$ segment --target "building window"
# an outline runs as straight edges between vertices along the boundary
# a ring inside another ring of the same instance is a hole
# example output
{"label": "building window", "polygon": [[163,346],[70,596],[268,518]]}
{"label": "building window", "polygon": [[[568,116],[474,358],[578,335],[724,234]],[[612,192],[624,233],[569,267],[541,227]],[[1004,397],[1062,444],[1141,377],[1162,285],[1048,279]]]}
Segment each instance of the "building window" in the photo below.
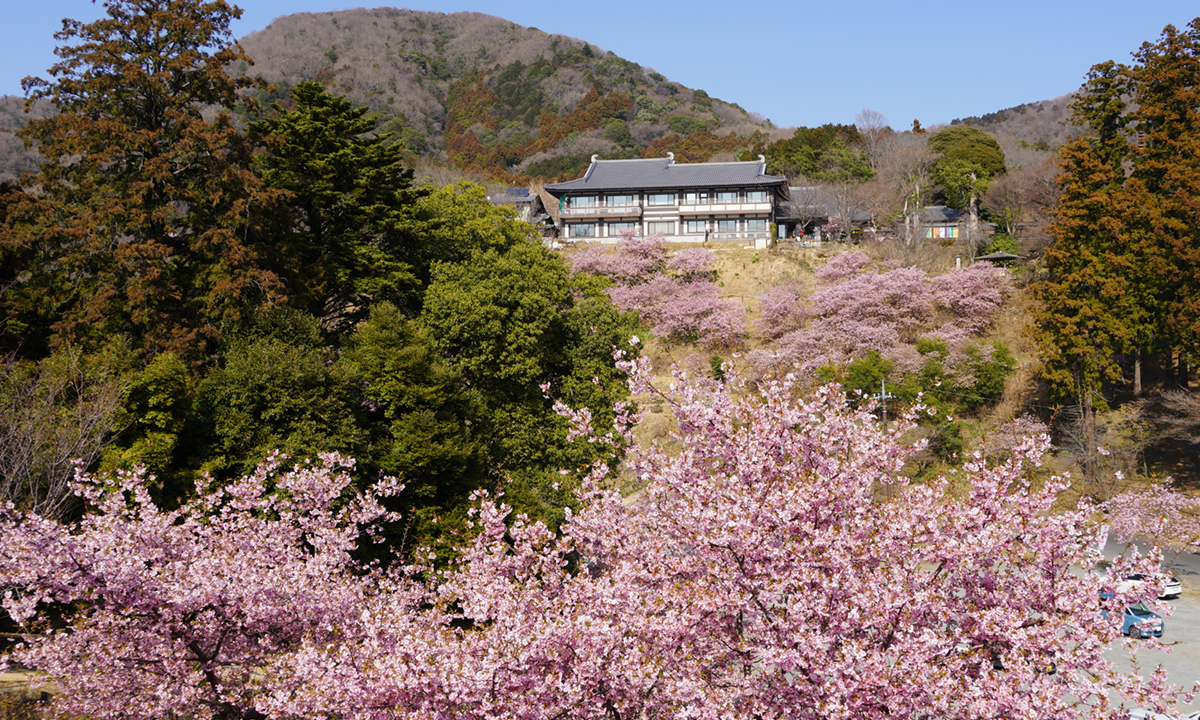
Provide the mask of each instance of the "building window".
{"label": "building window", "polygon": [[594,237],[596,233],[596,223],[574,223],[568,225],[568,233],[569,237]]}
{"label": "building window", "polygon": [[756,191],[747,191],[746,196],[748,202],[767,202],[767,191],[758,190]]}
{"label": "building window", "polygon": [[607,230],[607,235],[610,237],[617,237],[623,232],[627,232],[631,231],[636,233],[637,229],[637,223],[631,221],[629,222],[610,222],[606,224]]}
{"label": "building window", "polygon": [[647,204],[651,206],[669,206],[675,204],[675,193],[660,193],[658,194],[649,194],[647,197]]}
{"label": "building window", "polygon": [[610,195],[606,197],[608,206],[630,206],[635,205],[634,199],[632,195]]}
{"label": "building window", "polygon": [[591,207],[596,205],[596,196],[575,196],[569,198],[569,205],[572,207]]}
{"label": "building window", "polygon": [[747,231],[756,232],[763,232],[767,230],[767,220],[763,218],[753,218],[751,219],[747,219],[746,226]]}
{"label": "building window", "polygon": [[646,231],[648,235],[658,234],[667,235],[674,235],[674,222],[648,222],[646,225]]}
{"label": "building window", "polygon": [[957,226],[952,226],[948,227],[944,226],[930,227],[926,229],[925,237],[928,239],[955,239],[957,236]]}
{"label": "building window", "polygon": [[686,223],[686,234],[703,234],[706,229],[706,221],[702,220],[688,220]]}
{"label": "building window", "polygon": [[717,231],[721,233],[732,233],[737,231],[737,220],[733,219],[723,219],[717,221]]}
{"label": "building window", "polygon": [[730,204],[738,202],[738,193],[734,191],[722,191],[716,193],[716,202],[720,204]]}
{"label": "building window", "polygon": [[689,192],[684,195],[684,205],[690,205],[707,204],[709,201],[709,193],[706,191],[702,192]]}

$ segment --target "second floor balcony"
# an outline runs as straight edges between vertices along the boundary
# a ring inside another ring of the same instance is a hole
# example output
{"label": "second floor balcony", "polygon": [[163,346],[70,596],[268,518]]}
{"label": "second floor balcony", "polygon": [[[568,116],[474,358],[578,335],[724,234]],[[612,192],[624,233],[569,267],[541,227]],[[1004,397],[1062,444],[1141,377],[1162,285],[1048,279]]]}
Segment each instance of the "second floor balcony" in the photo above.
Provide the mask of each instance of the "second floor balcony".
{"label": "second floor balcony", "polygon": [[631,203],[614,203],[598,202],[590,204],[574,204],[564,205],[561,210],[561,216],[574,218],[587,217],[637,217],[641,215],[642,205],[636,201]]}

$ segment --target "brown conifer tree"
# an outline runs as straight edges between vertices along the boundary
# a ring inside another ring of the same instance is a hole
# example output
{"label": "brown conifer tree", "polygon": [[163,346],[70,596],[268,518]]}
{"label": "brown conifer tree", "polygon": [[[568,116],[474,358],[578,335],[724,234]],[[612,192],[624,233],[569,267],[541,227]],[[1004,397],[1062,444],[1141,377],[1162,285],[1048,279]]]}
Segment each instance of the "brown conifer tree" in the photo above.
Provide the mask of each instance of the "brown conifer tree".
{"label": "brown conifer tree", "polygon": [[32,273],[14,293],[10,312],[27,320],[39,316],[57,340],[94,341],[116,332],[128,333],[147,356],[169,350],[197,358],[219,334],[221,325],[254,307],[276,300],[277,280],[265,267],[255,226],[277,192],[265,190],[250,169],[251,146],[235,127],[231,112],[248,81],[232,79],[225,70],[232,63],[249,60],[230,39],[229,24],[241,11],[221,0],[107,0],[106,17],[88,24],[67,20],[57,36],[59,62],[48,71],[52,79],[28,78],[23,83],[30,100],[49,99],[59,112],[51,118],[30,121],[24,139],[38,144],[43,158],[35,208],[23,208],[16,231],[25,234],[40,251]]}

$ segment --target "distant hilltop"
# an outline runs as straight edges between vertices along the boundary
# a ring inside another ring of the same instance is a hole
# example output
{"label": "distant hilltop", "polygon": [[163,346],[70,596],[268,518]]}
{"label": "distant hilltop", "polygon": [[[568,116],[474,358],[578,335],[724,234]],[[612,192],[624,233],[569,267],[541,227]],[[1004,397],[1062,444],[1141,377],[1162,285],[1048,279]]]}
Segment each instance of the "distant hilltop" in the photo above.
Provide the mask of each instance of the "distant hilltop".
{"label": "distant hilltop", "polygon": [[[656,71],[579,39],[545,32],[477,12],[442,13],[382,8],[287,15],[238,41],[254,61],[229,68],[233,74],[258,77],[272,85],[257,94],[262,107],[290,101],[289,90],[300,81],[315,80],[378,115],[379,129],[403,143],[413,164],[423,160],[511,180],[560,181],[580,176],[594,153],[608,159],[659,157],[673,151],[681,162],[736,159],[750,149],[792,136],[792,129],[779,129],[758,113],[672,81]],[[953,122],[974,125],[989,132],[1009,134],[1032,145],[1054,147],[1073,133],[1059,122],[1066,118],[1070,95]],[[0,97],[0,180],[35,169],[39,156],[11,134],[24,125],[23,98]]]}

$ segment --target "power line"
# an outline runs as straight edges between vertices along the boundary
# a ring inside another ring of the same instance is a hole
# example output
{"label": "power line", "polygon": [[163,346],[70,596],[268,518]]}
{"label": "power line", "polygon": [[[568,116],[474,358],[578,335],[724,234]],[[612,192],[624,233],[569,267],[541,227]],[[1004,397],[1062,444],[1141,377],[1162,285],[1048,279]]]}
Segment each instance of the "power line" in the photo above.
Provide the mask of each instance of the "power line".
{"label": "power line", "polygon": [[[996,404],[1002,404],[1033,408],[1055,412],[1061,411],[1065,406],[1049,406],[990,397],[974,394],[957,393],[939,388],[928,388],[921,391],[923,393],[954,397],[962,399],[967,399],[987,401]],[[1177,418],[1157,416],[1142,416],[1142,419],[1166,423],[1184,425],[1200,424],[1200,421],[1181,420]]]}

